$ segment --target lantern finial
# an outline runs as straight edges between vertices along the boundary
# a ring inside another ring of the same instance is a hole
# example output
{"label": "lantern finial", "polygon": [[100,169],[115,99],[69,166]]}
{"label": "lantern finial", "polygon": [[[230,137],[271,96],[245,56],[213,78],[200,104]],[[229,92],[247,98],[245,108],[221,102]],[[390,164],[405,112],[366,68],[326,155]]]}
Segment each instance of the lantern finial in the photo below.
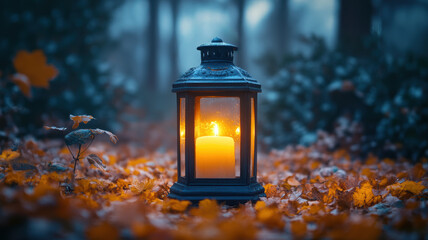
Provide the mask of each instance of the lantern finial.
{"label": "lantern finial", "polygon": [[216,38],[213,38],[211,42],[214,43],[224,42],[223,41],[223,40],[218,37],[214,37]]}

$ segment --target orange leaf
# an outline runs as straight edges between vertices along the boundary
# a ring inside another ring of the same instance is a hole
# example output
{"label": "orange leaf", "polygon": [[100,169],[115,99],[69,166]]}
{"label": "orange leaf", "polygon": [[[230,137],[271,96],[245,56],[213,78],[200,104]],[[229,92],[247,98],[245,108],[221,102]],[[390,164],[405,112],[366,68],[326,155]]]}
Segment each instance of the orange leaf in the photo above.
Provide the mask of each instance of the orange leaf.
{"label": "orange leaf", "polygon": [[373,194],[372,187],[369,182],[364,182],[360,188],[357,188],[353,195],[354,203],[357,207],[371,206],[377,203],[381,200],[381,196],[376,196]]}
{"label": "orange leaf", "polygon": [[95,119],[93,116],[89,115],[81,115],[75,116],[70,114],[70,118],[74,123],[72,127],[74,129],[78,127],[81,122],[85,123],[86,124],[93,119]]}
{"label": "orange leaf", "polygon": [[265,188],[265,193],[268,198],[271,197],[273,197],[277,192],[277,186],[272,184],[267,184],[263,187]]}
{"label": "orange leaf", "polygon": [[12,82],[16,84],[20,90],[27,98],[31,98],[31,85],[29,80],[27,76],[23,74],[19,73],[17,73],[12,76]]}
{"label": "orange leaf", "polygon": [[30,52],[20,50],[14,58],[13,63],[15,68],[18,73],[23,74],[27,76],[31,85],[35,87],[39,87],[48,88],[49,86],[49,81],[56,77],[58,74],[58,70],[52,65],[46,64],[46,57],[42,50],[37,50]]}
{"label": "orange leaf", "polygon": [[412,181],[406,181],[402,183],[398,183],[388,186],[387,189],[392,195],[398,197],[402,198],[409,197],[412,195],[417,195],[421,193],[425,188],[425,186],[420,183]]}

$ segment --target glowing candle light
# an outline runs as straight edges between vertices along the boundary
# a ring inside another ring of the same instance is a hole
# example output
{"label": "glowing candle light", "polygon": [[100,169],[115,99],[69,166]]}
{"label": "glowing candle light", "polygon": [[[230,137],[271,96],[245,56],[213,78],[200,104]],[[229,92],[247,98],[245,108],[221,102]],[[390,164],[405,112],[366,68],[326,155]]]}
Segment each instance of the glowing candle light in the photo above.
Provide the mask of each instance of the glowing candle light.
{"label": "glowing candle light", "polygon": [[214,136],[206,136],[198,137],[196,140],[195,152],[196,156],[195,162],[196,172],[196,178],[235,178],[235,157],[234,146],[235,144],[233,138],[224,136],[218,136],[220,131],[220,130],[216,122],[212,122],[213,130]]}

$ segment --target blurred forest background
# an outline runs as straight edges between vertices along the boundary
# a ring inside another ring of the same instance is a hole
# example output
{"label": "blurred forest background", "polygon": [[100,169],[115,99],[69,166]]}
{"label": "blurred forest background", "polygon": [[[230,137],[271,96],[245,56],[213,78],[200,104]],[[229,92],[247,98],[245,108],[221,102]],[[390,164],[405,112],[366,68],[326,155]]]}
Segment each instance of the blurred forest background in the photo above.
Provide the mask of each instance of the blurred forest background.
{"label": "blurred forest background", "polygon": [[[235,64],[247,70],[263,85],[259,103],[259,143],[263,151],[298,144],[309,145],[323,138],[330,149],[344,148],[356,155],[374,153],[383,157],[406,157],[416,162],[428,155],[428,1],[424,0],[219,0],[136,0],[118,1],[108,0],[88,1],[16,0],[0,2],[0,24],[2,31],[0,42],[0,133],[1,149],[27,135],[37,138],[56,137],[42,129],[43,125],[64,126],[69,114],[89,114],[95,116],[97,126],[117,132],[122,142],[129,142],[160,151],[175,149],[175,95],[171,93],[171,84],[181,74],[200,63],[200,56],[196,46],[207,43],[216,36],[239,47]],[[34,51],[38,49],[43,51],[49,64],[53,64],[58,70],[58,76],[50,82],[48,88],[32,88],[32,97],[25,97],[10,77],[17,72],[12,61],[20,50]]]}

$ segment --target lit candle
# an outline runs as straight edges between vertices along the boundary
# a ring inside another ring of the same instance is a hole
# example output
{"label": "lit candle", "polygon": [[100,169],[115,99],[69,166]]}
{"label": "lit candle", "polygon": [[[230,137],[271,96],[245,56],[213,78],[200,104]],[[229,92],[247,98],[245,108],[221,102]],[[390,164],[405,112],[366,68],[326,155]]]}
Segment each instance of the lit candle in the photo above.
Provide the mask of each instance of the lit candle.
{"label": "lit candle", "polygon": [[198,137],[196,140],[196,165],[196,178],[235,178],[235,157],[234,146],[235,144],[233,138],[224,136],[218,136],[219,130],[217,124],[213,122],[214,128],[213,128],[215,136],[208,136]]}

